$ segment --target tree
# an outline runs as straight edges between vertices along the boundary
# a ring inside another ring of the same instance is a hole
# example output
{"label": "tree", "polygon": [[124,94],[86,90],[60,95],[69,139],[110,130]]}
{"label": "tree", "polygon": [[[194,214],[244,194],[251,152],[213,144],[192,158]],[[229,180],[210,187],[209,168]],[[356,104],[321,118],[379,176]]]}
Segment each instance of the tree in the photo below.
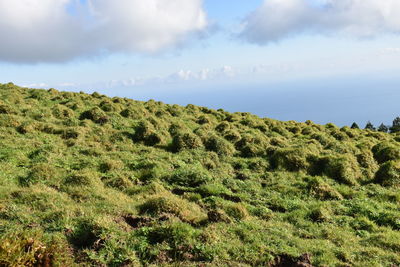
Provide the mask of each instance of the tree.
{"label": "tree", "polygon": [[396,117],[393,122],[391,129],[390,127],[390,132],[393,133],[395,133],[400,132],[400,117]]}
{"label": "tree", "polygon": [[387,133],[389,131],[389,127],[385,125],[383,123],[378,127],[378,131],[380,132],[384,132]]}
{"label": "tree", "polygon": [[366,130],[370,130],[375,131],[376,130],[372,123],[369,121],[368,121],[365,127]]}
{"label": "tree", "polygon": [[359,127],[357,123],[355,122],[353,122],[352,126],[351,124],[351,129],[359,129]]}

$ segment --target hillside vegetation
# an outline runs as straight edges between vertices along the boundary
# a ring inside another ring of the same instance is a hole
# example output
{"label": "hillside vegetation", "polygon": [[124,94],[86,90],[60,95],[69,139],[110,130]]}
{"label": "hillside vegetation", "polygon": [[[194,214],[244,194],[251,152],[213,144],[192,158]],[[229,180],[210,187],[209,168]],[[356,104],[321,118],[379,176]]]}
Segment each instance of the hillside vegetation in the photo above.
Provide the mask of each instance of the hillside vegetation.
{"label": "hillside vegetation", "polygon": [[400,264],[400,135],[312,123],[282,122],[245,113],[233,113],[190,105],[185,107],[153,101],[143,102],[122,98],[110,98],[97,93],[90,94],[20,88],[10,83],[0,85],[0,266],[330,266],[394,266]]}

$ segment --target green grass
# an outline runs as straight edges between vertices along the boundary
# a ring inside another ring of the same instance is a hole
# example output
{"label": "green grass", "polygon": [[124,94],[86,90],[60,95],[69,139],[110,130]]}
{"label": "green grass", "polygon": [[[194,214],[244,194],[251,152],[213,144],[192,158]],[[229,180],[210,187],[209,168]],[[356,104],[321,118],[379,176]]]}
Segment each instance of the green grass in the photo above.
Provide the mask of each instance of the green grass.
{"label": "green grass", "polygon": [[313,266],[394,266],[400,264],[400,135],[336,126],[332,124],[318,125],[310,121],[303,123],[278,121],[245,113],[233,113],[190,105],[185,107],[153,101],[143,102],[101,95],[20,88],[10,83],[0,85],[0,266],[276,266],[309,258]]}

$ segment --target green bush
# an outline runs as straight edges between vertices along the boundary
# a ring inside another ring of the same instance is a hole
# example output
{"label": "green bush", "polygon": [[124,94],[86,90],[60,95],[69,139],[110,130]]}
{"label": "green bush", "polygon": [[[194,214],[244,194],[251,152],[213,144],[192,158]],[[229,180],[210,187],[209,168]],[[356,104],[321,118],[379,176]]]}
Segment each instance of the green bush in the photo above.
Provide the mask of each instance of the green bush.
{"label": "green bush", "polygon": [[361,172],[358,164],[355,158],[349,155],[344,156],[327,156],[317,159],[313,164],[311,173],[317,174],[324,174],[336,180],[336,181],[350,185],[356,185],[361,177]]}
{"label": "green bush", "polygon": [[198,165],[186,166],[180,168],[174,171],[171,175],[167,177],[167,181],[171,184],[190,187],[196,187],[206,183],[211,180],[211,177],[209,173],[199,164]]}
{"label": "green bush", "polygon": [[104,111],[97,107],[95,107],[91,109],[84,112],[80,115],[79,119],[82,120],[86,119],[91,120],[94,122],[102,125],[108,122],[109,121],[109,117],[104,113]]}
{"label": "green bush", "polygon": [[400,185],[400,162],[399,160],[397,161],[388,161],[381,165],[379,169],[375,175],[375,178],[376,182],[384,186],[394,186],[399,187]]}
{"label": "green bush", "polygon": [[152,146],[165,142],[165,137],[159,133],[161,132],[156,130],[153,124],[147,121],[141,121],[137,127],[135,128],[135,132],[134,139],[137,141],[142,141],[145,145]]}
{"label": "green bush", "polygon": [[99,105],[99,106],[103,111],[108,112],[116,111],[117,110],[116,105],[112,102],[108,100],[103,100]]}
{"label": "green bush", "polygon": [[116,170],[120,170],[124,168],[124,164],[122,161],[118,160],[107,160],[101,164],[100,165],[100,171],[104,173]]}
{"label": "green bush", "polygon": [[202,148],[204,147],[202,142],[200,138],[196,135],[188,132],[189,133],[178,133],[177,135],[173,136],[173,138],[171,146],[172,151],[177,152],[182,151],[188,149],[197,149]]}
{"label": "green bush", "polygon": [[311,207],[309,214],[310,219],[315,222],[326,222],[331,220],[332,218],[333,213],[330,207],[326,205],[316,205],[313,207]]}
{"label": "green bush", "polygon": [[384,142],[378,144],[372,148],[372,151],[376,160],[381,164],[391,160],[399,160],[400,158],[400,146],[397,146],[391,143]]}
{"label": "green bush", "polygon": [[15,114],[17,113],[16,110],[9,105],[5,103],[0,100],[0,114],[7,114],[12,115],[10,114]]}
{"label": "green bush", "polygon": [[229,141],[233,143],[234,143],[240,140],[241,139],[241,135],[237,130],[233,130],[234,129],[230,130],[227,130],[224,135],[224,138]]}
{"label": "green bush", "polygon": [[226,187],[221,184],[217,184],[213,183],[215,184],[206,184],[201,186],[196,190],[204,197],[215,196],[219,196],[223,194],[228,194],[229,192]]}
{"label": "green bush", "polygon": [[35,122],[26,122],[17,127],[17,131],[22,134],[27,134],[32,133],[38,130],[39,128],[39,124]]}
{"label": "green bush", "polygon": [[262,137],[260,136],[248,134],[244,136],[235,144],[236,148],[236,149],[240,151],[243,157],[252,157],[261,156],[265,155],[266,151],[266,150],[269,145],[268,139],[266,137]]}
{"label": "green bush", "polygon": [[200,234],[198,230],[195,229],[191,226],[185,223],[180,223],[178,222],[152,228],[147,231],[142,231],[138,234],[145,237],[148,243],[143,252],[143,257],[151,259],[162,264],[169,261],[200,261],[211,260],[210,256],[194,245]]}
{"label": "green bush", "polygon": [[358,216],[360,217],[356,217],[351,223],[351,226],[356,230],[360,230],[364,231],[373,232],[377,229],[377,225],[366,217],[362,216]]}
{"label": "green bush", "polygon": [[72,256],[65,248],[66,244],[59,238],[54,238],[54,240],[48,240],[41,231],[33,231],[16,229],[16,231],[9,233],[2,233],[0,240],[0,266],[26,266],[30,267],[37,266],[72,266],[73,264]]}
{"label": "green bush", "polygon": [[265,207],[261,206],[262,207],[256,207],[251,209],[250,211],[253,216],[256,216],[260,218],[261,219],[266,220],[270,220],[274,215],[273,211]]}
{"label": "green bush", "polygon": [[141,214],[148,214],[154,216],[159,216],[165,214],[172,214],[176,216],[183,221],[193,223],[198,223],[205,219],[206,215],[198,205],[176,196],[168,192],[163,192],[149,198],[142,204],[138,207]]}
{"label": "green bush", "polygon": [[378,165],[375,160],[373,154],[370,150],[362,150],[361,153],[360,153],[356,155],[358,163],[362,167],[363,175],[368,178],[373,178],[376,171],[377,171],[378,167]]}
{"label": "green bush", "polygon": [[234,146],[230,143],[224,139],[216,135],[215,135],[210,134],[206,139],[204,143],[206,149],[210,151],[213,151],[220,155],[227,156],[232,156],[235,152],[236,151]]}
{"label": "green bush", "polygon": [[52,180],[54,181],[56,176],[58,173],[56,169],[51,165],[47,163],[39,163],[32,166],[29,173],[26,177],[21,177],[20,179],[20,183],[25,186],[27,186],[42,182],[50,181]]}
{"label": "green bush", "polygon": [[72,186],[93,186],[99,183],[99,176],[96,172],[88,171],[76,171],[71,174],[65,178],[64,183],[64,184]]}
{"label": "green bush", "polygon": [[134,185],[132,181],[129,176],[128,176],[123,173],[107,173],[107,174],[101,177],[102,182],[107,186],[113,188],[123,191],[127,189],[132,188]]}
{"label": "green bush", "polygon": [[197,123],[200,124],[207,124],[211,123],[211,121],[209,117],[205,115],[201,115],[197,120]]}
{"label": "green bush", "polygon": [[58,119],[65,119],[70,118],[74,116],[74,111],[69,108],[62,105],[56,105],[53,109],[52,113],[54,117],[55,117]]}
{"label": "green bush", "polygon": [[70,243],[74,245],[78,249],[90,248],[94,246],[96,242],[101,239],[101,234],[103,229],[92,219],[83,217],[78,219],[77,220],[72,231],[68,236]]}
{"label": "green bush", "polygon": [[309,153],[305,148],[282,148],[284,149],[279,149],[275,151],[271,159],[272,167],[292,171],[297,171],[304,170],[304,171],[308,169],[310,165],[308,161]]}
{"label": "green bush", "polygon": [[78,129],[74,128],[67,128],[69,129],[64,129],[61,134],[62,138],[67,139],[77,139],[81,134],[81,133]]}
{"label": "green bush", "polygon": [[231,126],[228,122],[224,121],[220,123],[215,127],[215,130],[220,133],[223,133],[227,131],[231,128]]}
{"label": "green bush", "polygon": [[239,221],[244,220],[249,216],[249,214],[246,208],[243,204],[239,203],[234,203],[227,205],[224,209],[228,215],[234,219]]}
{"label": "green bush", "polygon": [[309,193],[316,198],[322,200],[339,200],[343,199],[343,197],[337,190],[332,187],[320,177],[308,177],[305,179],[307,184],[307,189]]}

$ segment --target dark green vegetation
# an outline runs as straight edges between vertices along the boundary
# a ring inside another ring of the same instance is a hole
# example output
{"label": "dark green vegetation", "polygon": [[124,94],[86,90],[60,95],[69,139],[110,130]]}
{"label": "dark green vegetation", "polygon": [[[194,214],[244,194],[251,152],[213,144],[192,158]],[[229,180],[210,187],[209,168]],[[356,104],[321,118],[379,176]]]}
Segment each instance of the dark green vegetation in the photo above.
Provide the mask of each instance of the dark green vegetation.
{"label": "dark green vegetation", "polygon": [[323,126],[312,123],[283,122],[260,118],[247,113],[232,113],[190,105],[184,107],[152,101],[140,102],[122,98],[109,98],[104,95],[25,89],[6,83],[0,89],[0,266],[139,266],[143,265],[222,266],[279,266],[310,258],[313,266],[388,266],[400,263],[400,135],[345,127],[339,128],[331,123]]}

